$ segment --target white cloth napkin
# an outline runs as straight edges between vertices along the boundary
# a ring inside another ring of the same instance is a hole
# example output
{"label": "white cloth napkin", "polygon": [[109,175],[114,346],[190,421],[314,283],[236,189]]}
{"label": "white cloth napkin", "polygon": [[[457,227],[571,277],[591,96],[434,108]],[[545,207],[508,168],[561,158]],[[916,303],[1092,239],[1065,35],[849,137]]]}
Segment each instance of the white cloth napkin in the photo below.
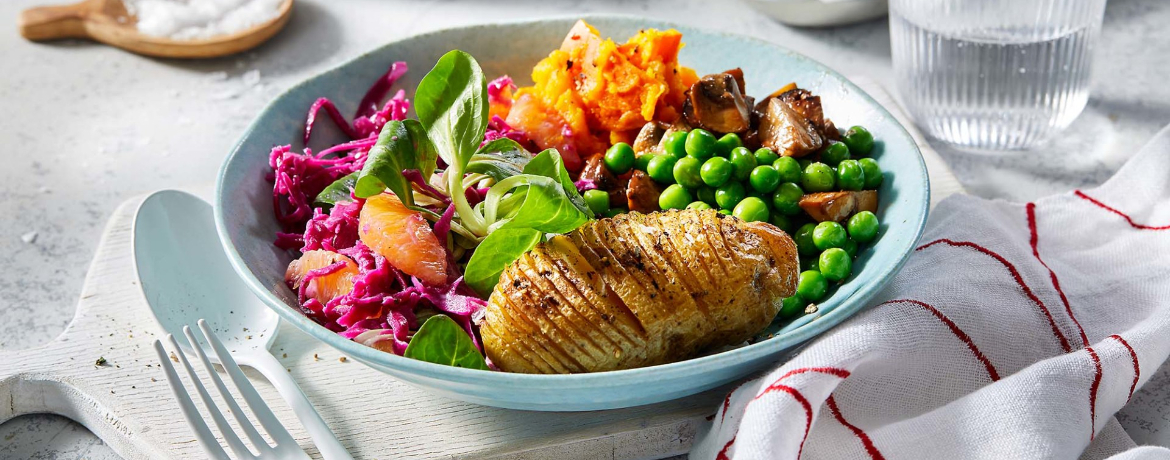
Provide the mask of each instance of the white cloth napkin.
{"label": "white cloth napkin", "polygon": [[1170,450],[1154,447],[1137,448],[1113,416],[1170,355],[1170,129],[1164,130],[1103,186],[1021,204],[957,195],[943,201],[932,212],[925,232],[906,266],[866,310],[812,342],[792,360],[731,392],[690,455],[697,459],[1061,458],[1169,458]]}

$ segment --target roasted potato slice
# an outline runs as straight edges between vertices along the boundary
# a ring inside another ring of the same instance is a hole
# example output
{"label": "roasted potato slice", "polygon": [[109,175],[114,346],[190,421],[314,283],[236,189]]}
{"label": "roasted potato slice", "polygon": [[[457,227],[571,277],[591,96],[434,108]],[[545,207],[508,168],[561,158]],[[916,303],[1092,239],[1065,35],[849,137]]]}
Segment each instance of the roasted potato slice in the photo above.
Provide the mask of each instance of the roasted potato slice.
{"label": "roasted potato slice", "polygon": [[745,222],[710,210],[682,210],[648,214],[632,213],[591,222],[568,235],[556,236],[525,254],[505,270],[490,298],[481,329],[485,351],[495,365],[506,371],[530,373],[579,373],[634,368],[685,359],[714,348],[741,343],[768,326],[778,312],[783,298],[794,293],[799,264],[794,243],[784,232],[769,224]]}

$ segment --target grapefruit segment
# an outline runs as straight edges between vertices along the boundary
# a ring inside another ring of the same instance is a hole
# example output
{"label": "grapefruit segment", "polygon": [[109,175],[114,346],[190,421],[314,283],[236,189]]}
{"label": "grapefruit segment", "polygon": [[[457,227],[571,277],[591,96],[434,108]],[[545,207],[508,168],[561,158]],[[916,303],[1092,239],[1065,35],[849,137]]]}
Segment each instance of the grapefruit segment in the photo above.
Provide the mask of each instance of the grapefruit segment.
{"label": "grapefruit segment", "polygon": [[346,294],[352,291],[354,285],[353,278],[360,273],[355,262],[343,255],[325,250],[313,250],[305,253],[298,259],[292,261],[286,270],[285,279],[294,289],[299,289],[305,276],[311,271],[327,267],[340,262],[344,262],[344,266],[329,274],[310,279],[305,289],[306,296],[316,299],[323,305],[335,298]]}
{"label": "grapefruit segment", "polygon": [[419,212],[408,209],[392,194],[384,193],[367,198],[359,217],[359,239],[376,253],[382,255],[392,265],[406,274],[416,277],[429,285],[443,285],[447,279],[447,255],[445,249],[433,232],[428,222]]}

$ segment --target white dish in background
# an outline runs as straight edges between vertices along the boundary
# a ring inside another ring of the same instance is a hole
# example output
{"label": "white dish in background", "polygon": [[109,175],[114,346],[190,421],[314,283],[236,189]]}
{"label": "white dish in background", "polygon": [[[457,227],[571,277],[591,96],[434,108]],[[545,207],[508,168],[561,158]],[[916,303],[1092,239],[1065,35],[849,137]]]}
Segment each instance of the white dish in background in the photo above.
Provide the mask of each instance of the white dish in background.
{"label": "white dish in background", "polygon": [[791,25],[798,26],[824,27],[845,25],[882,17],[887,14],[888,7],[887,0],[747,0],[748,5],[780,22]]}

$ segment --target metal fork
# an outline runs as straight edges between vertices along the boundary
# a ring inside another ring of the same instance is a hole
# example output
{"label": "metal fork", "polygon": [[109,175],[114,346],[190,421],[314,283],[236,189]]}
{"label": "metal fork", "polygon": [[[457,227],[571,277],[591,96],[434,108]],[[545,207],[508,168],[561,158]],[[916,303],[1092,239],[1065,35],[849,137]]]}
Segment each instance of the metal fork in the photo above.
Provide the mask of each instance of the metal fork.
{"label": "metal fork", "polygon": [[[202,335],[211,346],[216,359],[220,362],[236,389],[236,393],[244,399],[255,418],[276,444],[270,446],[248,419],[227,389],[189,327],[184,325],[183,333],[239,426],[250,441],[256,453],[249,449],[230,426],[219,408],[212,399],[181,348],[172,335],[168,334],[166,339],[186,371],[199,396],[231,451],[240,459],[309,459],[308,455],[303,451],[260,396],[223,345],[210,329],[203,319],[197,322]],[[171,388],[189,425],[195,433],[198,441],[211,458],[229,460],[230,458],[218,441],[198,411],[189,393],[185,388],[160,341],[155,339],[154,346]]]}

